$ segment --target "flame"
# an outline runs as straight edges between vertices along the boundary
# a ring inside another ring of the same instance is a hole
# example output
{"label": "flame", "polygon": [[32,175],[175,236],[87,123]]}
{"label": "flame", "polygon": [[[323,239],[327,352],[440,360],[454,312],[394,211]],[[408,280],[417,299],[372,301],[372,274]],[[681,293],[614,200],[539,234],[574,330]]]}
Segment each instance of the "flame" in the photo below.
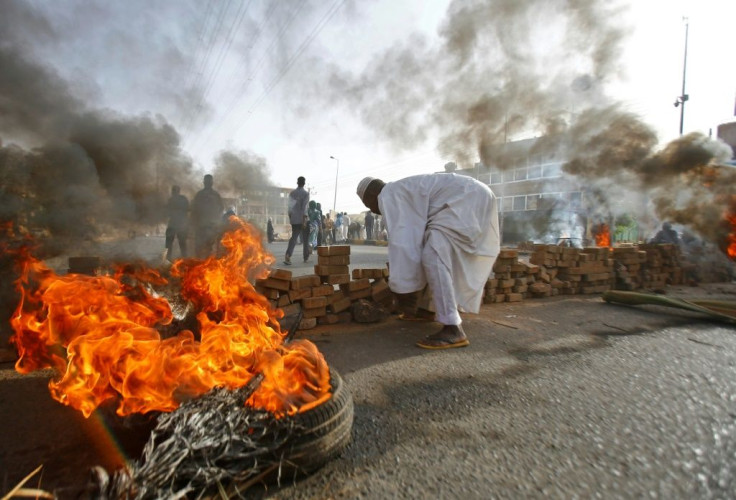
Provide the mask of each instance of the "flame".
{"label": "flame", "polygon": [[610,230],[608,224],[603,223],[598,226],[597,230],[594,235],[595,236],[596,246],[601,247],[611,247],[611,237]]}
{"label": "flame", "polygon": [[726,222],[728,223],[730,230],[726,238],[725,250],[729,258],[736,261],[736,205],[733,210],[726,215]]}
{"label": "flame", "polygon": [[154,269],[122,267],[111,276],[57,275],[28,252],[18,252],[22,275],[16,284],[22,297],[11,321],[15,334],[12,339],[20,355],[16,368],[20,373],[51,367],[60,375],[49,384],[53,398],[89,416],[103,401],[116,400],[118,415],[175,410],[183,401],[199,396],[214,387],[240,388],[258,374],[264,375],[263,381],[245,404],[281,415],[303,411],[329,398],[329,370],[322,355],[310,341],[298,340],[285,345],[283,335],[275,321],[284,313],[270,308],[268,300],[256,292],[250,281],[265,276],[275,259],[262,248],[260,232],[246,223],[232,216],[229,230],[222,238],[220,255],[203,260],[187,259],[175,261],[171,275],[181,283],[180,295],[195,307],[200,341],[191,330],[183,329],[171,338],[162,338],[159,329],[172,326],[174,319],[170,302],[156,290],[171,283]]}

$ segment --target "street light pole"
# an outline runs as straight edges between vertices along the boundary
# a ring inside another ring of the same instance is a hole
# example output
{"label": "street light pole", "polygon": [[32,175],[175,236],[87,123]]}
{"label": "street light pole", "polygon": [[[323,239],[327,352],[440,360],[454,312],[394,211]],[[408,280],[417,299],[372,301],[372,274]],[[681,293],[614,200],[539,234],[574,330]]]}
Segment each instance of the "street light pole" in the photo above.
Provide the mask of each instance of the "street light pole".
{"label": "street light pole", "polygon": [[689,99],[689,95],[685,93],[687,58],[688,40],[689,22],[687,17],[684,17],[685,25],[685,41],[684,58],[683,67],[682,90],[682,94],[678,96],[674,104],[675,107],[681,106],[680,113],[680,123],[679,132],[682,136],[684,127],[684,118],[685,104]]}
{"label": "street light pole", "polygon": [[339,159],[333,156],[330,156],[330,159],[336,160],[336,171],[335,190],[333,204],[333,212],[337,213],[336,212],[336,204],[337,188],[338,184],[339,166]]}

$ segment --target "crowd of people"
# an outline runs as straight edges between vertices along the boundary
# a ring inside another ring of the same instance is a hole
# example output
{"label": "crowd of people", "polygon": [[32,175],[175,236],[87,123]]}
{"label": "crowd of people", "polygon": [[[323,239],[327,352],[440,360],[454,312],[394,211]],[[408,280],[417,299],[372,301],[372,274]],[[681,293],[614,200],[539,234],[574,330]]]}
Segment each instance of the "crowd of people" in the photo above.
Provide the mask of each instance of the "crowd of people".
{"label": "crowd of people", "polygon": [[[297,187],[289,193],[288,210],[291,232],[283,263],[290,266],[297,244],[301,244],[305,264],[320,245],[339,244],[361,239],[388,241],[388,258],[391,271],[389,286],[398,299],[401,321],[436,321],[441,324],[441,329],[419,341],[418,346],[427,349],[443,349],[467,346],[469,341],[462,327],[461,312],[478,313],[484,287],[500,249],[500,237],[497,199],[488,186],[472,178],[451,173],[437,173],[413,176],[387,183],[371,177],[362,179],[357,188],[357,194],[368,210],[351,218],[346,212],[324,214],[320,203],[310,199],[303,175],[297,178]],[[171,261],[174,241],[178,239],[181,255],[187,256],[187,234],[190,225],[194,231],[195,255],[200,258],[213,254],[223,223],[223,200],[214,189],[212,175],[205,175],[203,187],[190,203],[177,186],[173,186],[167,207],[169,218],[166,234],[166,257]],[[650,242],[680,244],[684,241],[667,221]],[[266,231],[269,244],[275,240],[273,221],[268,219]],[[431,302],[430,310],[422,310],[417,306],[421,296]]]}
{"label": "crowd of people", "polygon": [[[297,245],[301,242],[303,259],[305,263],[309,261],[309,257],[320,245],[343,244],[355,239],[382,239],[387,240],[388,233],[381,217],[375,215],[369,211],[365,213],[363,225],[358,220],[352,221],[347,212],[337,212],[334,221],[330,213],[325,214],[319,202],[310,199],[310,194],[305,188],[306,179],[301,175],[297,179],[297,187],[289,193],[288,214],[291,227],[291,234],[283,263],[291,266],[293,253]],[[273,241],[271,235],[274,230],[270,218],[266,229],[269,236],[269,242]]]}
{"label": "crowd of people", "polygon": [[[334,220],[330,213],[324,214],[320,203],[310,199],[309,193],[305,188],[305,178],[301,176],[297,179],[297,188],[289,193],[288,213],[291,232],[284,261],[287,265],[291,264],[291,258],[297,244],[301,244],[304,263],[313,254],[317,246],[344,243],[357,239],[387,239],[387,232],[382,218],[369,212],[364,213],[363,224],[358,220],[354,220],[345,212],[336,213]],[[166,205],[168,221],[165,234],[166,260],[173,261],[175,244],[178,240],[179,257],[189,257],[188,239],[190,228],[194,236],[194,251],[191,257],[204,258],[215,252],[217,242],[230,216],[235,214],[234,209],[224,210],[223,199],[214,188],[214,177],[208,173],[203,179],[203,188],[197,192],[191,202],[181,191],[180,185],[171,186],[171,194]],[[273,243],[277,237],[272,218],[268,218],[266,225],[266,236],[268,243]]]}
{"label": "crowd of people", "polygon": [[[385,239],[391,234],[388,249],[389,266],[391,270],[390,288],[397,295],[402,312],[399,318],[408,321],[435,320],[442,325],[441,329],[418,342],[419,346],[428,349],[443,349],[467,346],[469,341],[462,327],[460,312],[478,312],[484,286],[500,249],[500,242],[497,201],[489,187],[471,178],[454,174],[430,174],[414,176],[388,183],[367,176],[357,187],[357,194],[369,210],[360,215],[361,221],[354,220],[345,212],[337,213],[334,221],[329,214],[323,214],[320,203],[310,199],[303,175],[297,178],[297,187],[289,193],[288,210],[291,232],[283,263],[290,266],[297,243],[301,241],[303,259],[306,264],[319,245],[347,242],[354,239]],[[190,204],[178,186],[173,186],[167,206],[166,257],[171,261],[174,243],[178,238],[181,255],[187,256],[187,235],[190,225],[194,232],[195,256],[203,259],[215,252],[218,240],[232,213],[224,211],[223,200],[214,188],[212,175],[204,175],[202,190],[198,191]],[[417,300],[422,295],[431,297],[435,313],[429,317],[418,314]],[[274,241],[273,222],[269,219],[266,230],[268,241]]]}

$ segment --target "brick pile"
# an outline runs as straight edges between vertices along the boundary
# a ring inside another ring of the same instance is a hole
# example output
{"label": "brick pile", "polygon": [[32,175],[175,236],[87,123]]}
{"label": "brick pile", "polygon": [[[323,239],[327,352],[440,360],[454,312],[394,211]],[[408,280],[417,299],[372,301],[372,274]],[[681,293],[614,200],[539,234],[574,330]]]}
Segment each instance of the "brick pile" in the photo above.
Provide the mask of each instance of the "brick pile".
{"label": "brick pile", "polygon": [[613,249],[613,256],[615,264],[616,279],[615,288],[619,290],[636,290],[642,288],[642,280],[641,276],[642,266],[646,263],[647,257],[647,252],[642,250],[635,246],[617,247]]}
{"label": "brick pile", "polygon": [[[487,280],[484,289],[483,303],[519,302],[527,298],[540,298],[559,295],[596,294],[612,289],[630,290],[660,288],[670,284],[683,283],[683,268],[679,249],[676,245],[650,244],[636,246],[575,248],[552,245],[535,244],[528,263],[520,259],[516,249],[502,249],[494,264],[492,277]],[[350,270],[350,245],[335,245],[317,247],[317,263],[314,267],[314,274],[292,277],[290,270],[274,269],[268,278],[256,281],[256,289],[270,300],[272,307],[284,309],[285,318],[303,312],[299,329],[310,329],[319,324],[331,324],[352,322],[355,312],[351,310],[362,300],[377,303],[394,312],[396,307],[394,294],[389,289],[389,268],[356,269]]]}
{"label": "brick pile", "polygon": [[682,284],[684,280],[684,271],[685,265],[682,261],[679,246],[671,244],[643,244],[636,247],[622,247],[614,249],[613,254],[616,265],[616,288],[621,290],[654,289],[663,288],[667,285],[673,285]]}
{"label": "brick pile", "polygon": [[[610,249],[606,247],[587,247],[582,249],[571,247],[563,247],[555,245],[536,245],[529,262],[540,265],[542,271],[549,276],[548,281],[552,290],[550,295],[563,294],[590,294],[601,293],[612,288],[615,277],[613,259],[610,258]],[[544,274],[540,275],[544,278]]]}
{"label": "brick pile", "polygon": [[317,246],[317,263],[314,267],[314,274],[292,277],[291,271],[283,269],[273,269],[268,278],[256,281],[255,287],[257,291],[269,299],[272,307],[283,309],[285,318],[302,311],[302,320],[299,326],[300,330],[313,328],[318,324],[330,324],[352,322],[351,305],[361,299],[368,299],[389,306],[393,301],[393,295],[388,286],[388,269],[353,269],[351,280],[350,263],[350,245],[345,245]]}
{"label": "brick pile", "polygon": [[503,302],[516,302],[530,297],[539,298],[558,295],[597,294],[612,289],[631,290],[661,288],[669,284],[679,284],[683,282],[683,268],[679,249],[676,245],[656,244],[612,248],[604,247],[577,248],[554,245],[535,244],[528,264],[518,260],[517,250],[502,249],[493,268],[493,275],[486,283],[483,303],[488,304]]}
{"label": "brick pile", "polygon": [[647,288],[661,288],[668,284],[677,285],[683,283],[683,275],[680,246],[672,244],[641,244],[638,249],[646,252],[646,260],[643,265],[642,274],[642,287]]}
{"label": "brick pile", "polygon": [[613,288],[615,281],[614,261],[611,257],[610,247],[587,247],[582,249],[570,248],[563,248],[563,250],[573,251],[568,261],[565,261],[566,266],[561,266],[557,277],[564,283],[562,294],[593,294],[602,293]]}
{"label": "brick pile", "polygon": [[518,251],[509,249],[502,249],[493,266],[493,277],[485,283],[483,303],[487,304],[503,302],[517,302],[523,300],[536,283],[536,275],[540,270],[539,266],[518,260]]}

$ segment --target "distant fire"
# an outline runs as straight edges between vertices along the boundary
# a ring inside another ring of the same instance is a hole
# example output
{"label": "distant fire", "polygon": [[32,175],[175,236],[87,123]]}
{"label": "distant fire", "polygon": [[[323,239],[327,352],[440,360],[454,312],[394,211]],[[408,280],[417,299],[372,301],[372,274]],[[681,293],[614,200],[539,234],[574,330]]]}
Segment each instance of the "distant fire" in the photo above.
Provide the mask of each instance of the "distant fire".
{"label": "distant fire", "polygon": [[232,217],[233,229],[222,238],[222,255],[204,260],[187,259],[177,261],[172,268],[172,276],[181,282],[180,296],[195,308],[200,341],[191,330],[183,329],[170,338],[162,338],[160,331],[175,324],[171,305],[160,289],[174,285],[153,269],[120,269],[111,276],[58,275],[27,253],[19,257],[23,272],[16,284],[22,298],[11,321],[15,334],[13,339],[20,356],[15,368],[22,373],[52,367],[60,375],[50,383],[51,394],[58,401],[78,409],[87,417],[103,402],[115,400],[119,415],[174,410],[184,401],[199,396],[214,387],[238,388],[258,374],[265,376],[262,383],[246,404],[282,415],[306,410],[329,398],[329,370],[322,355],[310,341],[299,340],[283,345],[284,335],[276,322],[282,312],[270,308],[268,300],[256,292],[249,280],[264,276],[275,259],[263,249],[259,232],[248,224]]}
{"label": "distant fire", "polygon": [[608,225],[604,223],[600,223],[597,227],[594,233],[595,240],[596,246],[601,247],[611,247],[611,238],[610,229]]}
{"label": "distant fire", "polygon": [[726,214],[724,220],[724,225],[727,231],[727,235],[723,246],[726,253],[731,260],[736,260],[736,196],[734,196],[731,202],[730,208]]}

